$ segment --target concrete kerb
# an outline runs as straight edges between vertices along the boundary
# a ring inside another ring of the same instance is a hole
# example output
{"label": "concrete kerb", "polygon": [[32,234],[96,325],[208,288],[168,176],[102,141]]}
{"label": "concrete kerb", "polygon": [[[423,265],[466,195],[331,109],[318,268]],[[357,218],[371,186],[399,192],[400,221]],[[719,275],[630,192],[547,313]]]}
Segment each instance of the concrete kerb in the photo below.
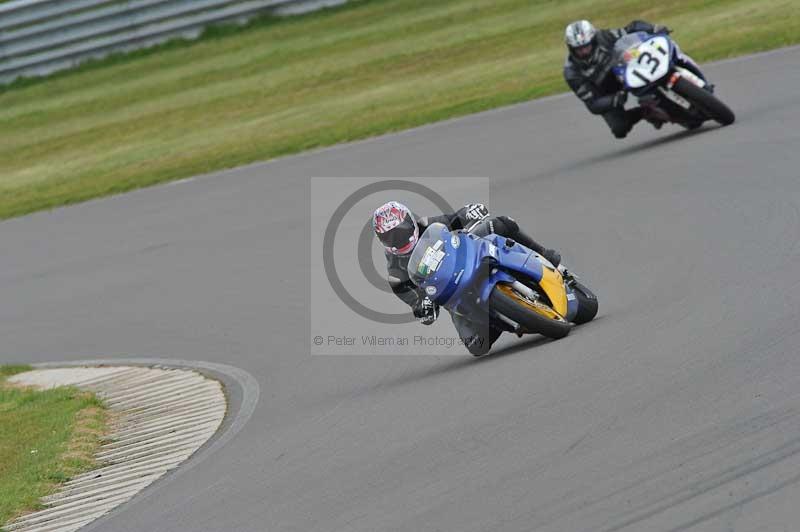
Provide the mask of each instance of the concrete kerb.
{"label": "concrete kerb", "polygon": [[[249,373],[234,367],[220,364],[179,360],[137,358],[36,364],[34,368],[51,372],[39,372],[39,379],[47,380],[47,375],[69,376],[64,383],[97,392],[112,410],[131,411],[128,426],[122,413],[112,424],[112,437],[98,451],[99,468],[76,477],[63,486],[63,490],[44,499],[47,509],[27,515],[7,525],[7,529],[17,531],[54,529],[73,530],[87,526],[91,530],[105,519],[91,523],[106,514],[113,513],[126,501],[141,500],[165,486],[182,471],[194,467],[238,433],[253,413],[259,397],[258,383]],[[91,372],[68,371],[80,367],[97,368],[99,374],[92,377]],[[197,388],[191,387],[191,372],[196,374]],[[63,367],[63,372],[51,371]]]}

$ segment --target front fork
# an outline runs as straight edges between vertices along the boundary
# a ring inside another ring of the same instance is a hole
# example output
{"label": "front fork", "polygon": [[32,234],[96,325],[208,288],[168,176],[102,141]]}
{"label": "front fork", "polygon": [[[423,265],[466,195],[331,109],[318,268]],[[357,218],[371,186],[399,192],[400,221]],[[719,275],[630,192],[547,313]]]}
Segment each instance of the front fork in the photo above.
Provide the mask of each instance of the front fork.
{"label": "front fork", "polygon": [[[510,329],[514,333],[519,337],[523,337],[524,331],[520,324],[503,315],[498,313],[494,313],[494,317],[505,323]],[[539,295],[529,287],[518,281],[514,281],[511,285],[528,299],[538,301]]]}

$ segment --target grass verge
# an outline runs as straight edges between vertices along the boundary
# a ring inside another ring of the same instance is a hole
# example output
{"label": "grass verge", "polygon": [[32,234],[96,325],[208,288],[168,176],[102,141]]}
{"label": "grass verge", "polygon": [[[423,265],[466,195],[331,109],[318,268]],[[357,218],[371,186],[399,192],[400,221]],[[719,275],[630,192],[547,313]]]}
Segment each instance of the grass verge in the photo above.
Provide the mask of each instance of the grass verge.
{"label": "grass verge", "polygon": [[0,219],[179,178],[383,133],[535,98],[566,90],[560,73],[564,57],[563,26],[572,19],[589,18],[601,26],[621,26],[635,17],[670,25],[683,49],[701,62],[800,43],[800,17],[794,16],[796,0],[680,0],[657,4],[643,0],[436,0],[356,0],[345,6],[290,19],[257,21],[241,31],[215,30],[200,42],[169,44],[154,52],[139,52],[128,58],[114,58],[39,82],[22,82],[0,93]]}
{"label": "grass verge", "polygon": [[55,490],[58,485],[73,476],[89,469],[94,465],[93,456],[100,443],[106,421],[106,413],[101,403],[91,394],[67,387],[41,391],[13,386],[4,381],[11,375],[32,369],[25,366],[0,366],[0,467],[0,526],[24,512],[39,508],[39,499]]}

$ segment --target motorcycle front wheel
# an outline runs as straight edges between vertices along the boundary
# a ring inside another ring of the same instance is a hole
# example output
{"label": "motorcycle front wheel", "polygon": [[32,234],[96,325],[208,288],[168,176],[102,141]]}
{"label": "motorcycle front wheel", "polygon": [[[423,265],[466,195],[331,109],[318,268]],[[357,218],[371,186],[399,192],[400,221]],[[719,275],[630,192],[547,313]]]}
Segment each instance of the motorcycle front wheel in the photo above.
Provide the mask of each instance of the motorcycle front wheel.
{"label": "motorcycle front wheel", "polygon": [[551,308],[542,302],[529,300],[526,296],[517,291],[511,284],[498,283],[492,291],[489,302],[492,309],[520,325],[525,332],[536,333],[554,339],[564,338],[570,331],[572,325]]}
{"label": "motorcycle front wheel", "polygon": [[732,124],[735,120],[735,115],[731,109],[713,94],[684,78],[680,78],[673,87],[674,91],[687,99],[696,106],[711,119],[725,126]]}
{"label": "motorcycle front wheel", "polygon": [[575,324],[579,325],[591,321],[596,315],[598,311],[598,302],[596,296],[584,285],[578,282],[576,282],[574,286],[574,293],[578,302],[578,310],[573,320]]}

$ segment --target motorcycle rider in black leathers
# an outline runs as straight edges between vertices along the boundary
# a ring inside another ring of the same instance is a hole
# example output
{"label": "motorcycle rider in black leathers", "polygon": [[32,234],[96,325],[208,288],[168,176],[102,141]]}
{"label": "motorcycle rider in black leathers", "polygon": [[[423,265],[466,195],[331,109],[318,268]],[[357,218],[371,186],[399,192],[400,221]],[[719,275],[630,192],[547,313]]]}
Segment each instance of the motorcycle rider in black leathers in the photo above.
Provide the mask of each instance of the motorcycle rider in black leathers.
{"label": "motorcycle rider in black leathers", "polygon": [[[451,230],[465,230],[478,236],[484,236],[494,233],[511,239],[535,251],[557,266],[562,259],[556,250],[545,248],[523,232],[512,218],[505,216],[491,216],[485,205],[479,203],[466,205],[453,213],[417,218],[405,205],[391,200],[374,211],[372,221],[375,234],[385,248],[389,286],[398,297],[412,308],[415,317],[423,324],[430,325],[438,318],[439,308],[422,289],[416,286],[409,278],[407,268],[411,254],[421,234],[433,223],[442,223]],[[451,315],[457,333],[470,353],[476,356],[486,354],[503,331],[493,323],[477,323],[456,315]]]}
{"label": "motorcycle rider in black leathers", "polygon": [[[667,34],[671,32],[668,27],[639,20],[633,21],[625,27],[616,29],[596,29],[588,20],[579,20],[568,25],[565,32],[565,41],[569,51],[564,68],[564,78],[571,89],[584,103],[591,113],[602,115],[616,138],[625,138],[636,123],[643,118],[648,119],[658,130],[664,122],[646,117],[641,107],[625,110],[624,107],[628,94],[612,72],[613,64],[613,52],[616,41],[626,34],[641,31],[653,34]],[[706,81],[697,64],[676,46],[677,52],[677,63]],[[713,85],[708,85],[708,90],[713,90]]]}

